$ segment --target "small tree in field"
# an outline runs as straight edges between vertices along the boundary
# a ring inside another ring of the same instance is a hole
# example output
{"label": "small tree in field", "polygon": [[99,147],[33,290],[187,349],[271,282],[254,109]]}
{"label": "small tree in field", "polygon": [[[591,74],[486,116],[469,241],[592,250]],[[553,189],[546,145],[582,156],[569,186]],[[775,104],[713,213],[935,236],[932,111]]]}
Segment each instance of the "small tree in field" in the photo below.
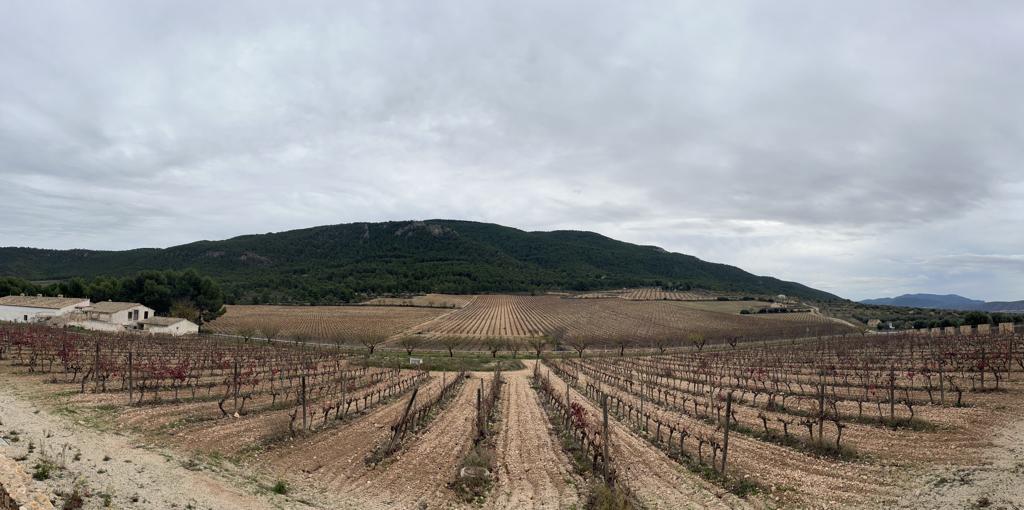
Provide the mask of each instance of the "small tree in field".
{"label": "small tree in field", "polygon": [[377,346],[385,342],[387,338],[385,335],[378,333],[369,333],[360,336],[359,343],[365,347],[368,351],[368,355],[372,355],[374,353]]}
{"label": "small tree in field", "polygon": [[494,337],[490,337],[485,340],[485,345],[487,346],[487,350],[492,354],[492,358],[496,358],[496,354],[502,350],[505,346],[505,343],[503,339]]}
{"label": "small tree in field", "polygon": [[539,359],[543,351],[548,344],[548,338],[541,336],[537,336],[535,337],[531,337],[528,341],[530,347],[535,353],[537,358]]}
{"label": "small tree in field", "polygon": [[262,321],[258,327],[260,335],[270,343],[280,335],[282,327],[279,324],[271,320]]}
{"label": "small tree in field", "polygon": [[520,340],[516,339],[511,339],[507,342],[506,347],[511,353],[514,358],[518,357],[518,352],[522,349],[522,344]]}
{"label": "small tree in field", "polygon": [[236,332],[237,335],[242,337],[247,344],[251,339],[257,335],[257,328],[253,324],[246,322],[239,326]]}
{"label": "small tree in field", "polygon": [[666,350],[670,343],[670,338],[666,335],[655,335],[651,341],[651,345],[658,350],[659,354],[664,354]]}
{"label": "small tree in field", "polygon": [[553,349],[557,351],[563,349],[563,343],[566,339],[568,335],[566,328],[560,326],[552,329],[549,334],[551,341]]}
{"label": "small tree in field", "polygon": [[411,356],[413,353],[414,349],[420,345],[420,339],[414,336],[410,335],[406,335],[399,340],[399,344],[406,350],[407,354]]}
{"label": "small tree in field", "polygon": [[706,339],[703,334],[691,333],[689,337],[690,342],[697,348],[698,352],[702,351],[702,350],[706,343]]}
{"label": "small tree in field", "polygon": [[630,341],[627,335],[618,335],[613,338],[612,342],[618,350],[620,356],[624,356],[624,349],[630,345]]}
{"label": "small tree in field", "polygon": [[453,353],[455,348],[461,344],[461,338],[454,336],[447,336],[441,338],[441,342],[445,347],[449,353],[449,357],[453,357]]}
{"label": "small tree in field", "polygon": [[301,344],[305,344],[309,342],[312,338],[310,334],[303,332],[299,332],[292,335],[292,339],[297,345]]}
{"label": "small tree in field", "polygon": [[580,358],[582,358],[585,350],[591,346],[591,339],[581,334],[569,336],[565,342],[577,352]]}

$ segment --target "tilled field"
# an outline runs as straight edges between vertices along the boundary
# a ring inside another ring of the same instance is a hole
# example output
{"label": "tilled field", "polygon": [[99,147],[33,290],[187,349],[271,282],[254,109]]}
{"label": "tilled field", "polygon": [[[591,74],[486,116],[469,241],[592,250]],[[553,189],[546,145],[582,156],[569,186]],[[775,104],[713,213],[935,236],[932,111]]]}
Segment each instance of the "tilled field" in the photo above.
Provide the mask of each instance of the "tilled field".
{"label": "tilled field", "polygon": [[[201,339],[138,344],[119,337],[82,336],[33,328],[4,330],[0,380],[20,389],[0,397],[0,451],[30,470],[54,455],[52,447],[33,450],[26,444],[49,445],[48,429],[64,415],[65,440],[74,440],[76,427],[102,438],[114,431],[188,460],[179,462],[200,485],[243,484],[219,489],[224,498],[255,490],[260,497],[247,500],[251,508],[582,508],[605,485],[642,508],[825,508],[915,506],[906,495],[919,490],[933,502],[998,500],[1012,506],[1021,476],[1019,450],[1000,446],[1020,431],[1024,386],[1020,338],[1008,337],[934,339],[908,336],[860,337],[664,355],[525,360],[525,369],[503,373],[485,451],[487,485],[478,500],[470,502],[454,489],[476,444],[478,393],[494,387],[498,372],[436,372],[360,367],[347,355],[336,350],[286,345],[222,344]],[[118,508],[146,508],[145,501],[188,501],[166,486],[150,495],[138,486],[115,497]],[[70,482],[61,472],[36,484],[60,504]],[[128,399],[129,382],[145,381],[154,397]],[[411,408],[418,421],[406,434],[392,436]],[[27,398],[51,408],[52,417],[33,418]],[[599,446],[594,450],[579,450],[580,430]],[[604,401],[610,410],[607,439],[600,419]],[[85,342],[87,355],[70,357],[75,342]],[[185,365],[179,382],[162,371]],[[970,470],[980,481],[973,489],[970,477],[948,478]],[[597,459],[608,462],[610,479],[602,478]],[[988,463],[1006,467],[997,473],[976,468]],[[123,352],[132,352],[133,367],[124,366]],[[95,496],[85,508],[101,508],[102,500]],[[551,396],[572,414],[559,414]],[[977,359],[986,359],[986,372],[977,371]],[[937,479],[957,488],[938,490]],[[607,440],[608,458],[598,454]],[[721,465],[727,447],[728,469]]]}
{"label": "tilled field", "polygon": [[[687,301],[678,296],[659,298],[663,293],[648,288],[624,293],[625,298],[576,299],[569,296],[490,295],[472,296],[423,296],[408,299],[388,298],[378,302],[399,306],[297,306],[235,305],[227,307],[227,313],[208,325],[208,331],[225,334],[246,334],[259,338],[266,336],[265,330],[273,331],[277,340],[300,339],[359,345],[358,337],[367,335],[390,339],[394,345],[404,336],[416,336],[432,348],[440,348],[439,339],[450,336],[462,339],[460,349],[482,349],[482,340],[490,338],[521,340],[553,334],[558,331],[567,336],[583,336],[595,339],[595,345],[608,346],[618,339],[627,337],[631,346],[646,346],[654,338],[665,338],[675,345],[687,344],[689,335],[699,335],[713,341],[736,337],[765,338],[804,335],[832,331],[838,326],[819,315],[806,313],[740,315],[739,310],[754,302]],[[444,303],[447,307],[429,306],[423,303]]]}

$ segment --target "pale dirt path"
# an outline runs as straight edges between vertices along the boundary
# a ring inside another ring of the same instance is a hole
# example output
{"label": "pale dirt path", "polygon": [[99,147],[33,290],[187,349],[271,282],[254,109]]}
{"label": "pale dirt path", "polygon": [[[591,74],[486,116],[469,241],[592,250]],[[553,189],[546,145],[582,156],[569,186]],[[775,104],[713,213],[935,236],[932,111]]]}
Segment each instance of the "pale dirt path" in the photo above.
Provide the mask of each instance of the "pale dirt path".
{"label": "pale dirt path", "polygon": [[350,489],[346,491],[345,499],[354,502],[358,508],[373,509],[414,509],[425,503],[429,509],[443,508],[463,508],[468,506],[458,503],[454,492],[446,485],[455,479],[457,466],[471,445],[475,407],[476,389],[479,385],[480,378],[474,377],[466,380],[455,399],[431,422],[420,436],[407,440],[391,461],[367,472],[352,481]]}
{"label": "pale dirt path", "polygon": [[[610,454],[621,479],[649,510],[749,508],[751,504],[698,477],[641,438],[634,434],[626,427],[610,416]],[[570,389],[570,398],[584,407],[590,417],[600,417],[602,411],[574,389]],[[567,384],[551,372],[550,381],[554,387],[563,391]],[[540,372],[546,376],[550,371],[541,367]]]}
{"label": "pale dirt path", "polygon": [[[52,478],[44,482],[34,482],[37,488],[49,494],[69,493],[76,482],[90,489],[94,495],[86,500],[86,508],[100,508],[102,503],[98,493],[110,493],[115,508],[172,508],[231,509],[309,508],[304,504],[261,491],[241,474],[229,466],[215,472],[210,470],[194,471],[184,467],[186,460],[166,451],[149,449],[127,436],[95,431],[34,404],[33,400],[41,397],[19,390],[19,379],[0,373],[0,431],[6,434],[18,430],[19,442],[0,441],[0,454],[16,459],[27,454],[21,465],[28,471],[45,455],[66,468],[57,470]],[[35,453],[28,453],[29,441],[35,446]],[[80,460],[74,461],[75,452],[81,452]]]}
{"label": "pale dirt path", "polygon": [[507,383],[502,390],[501,429],[498,434],[496,482],[489,493],[484,508],[501,510],[528,509],[561,509],[579,505],[580,495],[578,490],[584,483],[574,472],[556,440],[535,393],[530,387],[531,369],[504,373]]}
{"label": "pale dirt path", "polygon": [[[951,465],[929,469],[925,474],[911,480],[910,487],[897,502],[883,504],[891,508],[922,509],[961,508],[996,508],[1020,510],[1024,508],[1024,419],[1018,418],[1024,414],[1024,405],[1017,405],[1016,419],[994,433],[991,445],[981,450],[979,462],[957,466]],[[882,503],[872,501],[873,505]]]}

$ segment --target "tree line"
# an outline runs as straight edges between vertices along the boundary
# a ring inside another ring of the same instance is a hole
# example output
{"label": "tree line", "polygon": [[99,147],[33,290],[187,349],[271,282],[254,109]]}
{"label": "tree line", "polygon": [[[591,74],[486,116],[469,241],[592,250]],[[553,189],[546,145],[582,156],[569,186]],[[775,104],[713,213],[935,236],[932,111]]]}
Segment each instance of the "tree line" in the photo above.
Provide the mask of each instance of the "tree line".
{"label": "tree line", "polygon": [[225,296],[219,284],[211,278],[190,269],[182,271],[142,271],[132,276],[118,277],[99,276],[91,279],[77,277],[63,281],[48,283],[36,283],[16,277],[0,277],[0,295],[34,295],[80,297],[87,298],[94,302],[108,301],[137,302],[155,310],[157,314],[181,317],[200,323],[212,320],[224,313]]}

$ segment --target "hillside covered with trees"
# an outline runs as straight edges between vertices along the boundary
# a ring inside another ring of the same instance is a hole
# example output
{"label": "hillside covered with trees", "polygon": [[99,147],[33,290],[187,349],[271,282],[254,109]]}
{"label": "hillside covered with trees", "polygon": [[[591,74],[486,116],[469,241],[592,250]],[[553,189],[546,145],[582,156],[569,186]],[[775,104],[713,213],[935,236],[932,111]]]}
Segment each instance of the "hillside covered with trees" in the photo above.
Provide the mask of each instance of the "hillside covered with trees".
{"label": "hillside covered with trees", "polygon": [[692,256],[668,252],[660,248],[620,242],[595,233],[578,231],[528,232],[499,225],[464,221],[432,220],[421,222],[352,223],[240,237],[219,241],[203,241],[162,249],[138,249],[125,251],[47,250],[28,248],[0,248],[0,276],[13,276],[35,281],[63,281],[76,277],[125,276],[148,270],[196,270],[215,279],[223,288],[228,303],[335,303],[352,301],[367,295],[426,292],[459,293],[522,292],[549,290],[590,290],[640,286],[659,286],[669,289],[704,289],[766,295],[783,294],[822,301],[839,299],[834,295],[799,284],[751,274],[733,266],[707,262]]}

